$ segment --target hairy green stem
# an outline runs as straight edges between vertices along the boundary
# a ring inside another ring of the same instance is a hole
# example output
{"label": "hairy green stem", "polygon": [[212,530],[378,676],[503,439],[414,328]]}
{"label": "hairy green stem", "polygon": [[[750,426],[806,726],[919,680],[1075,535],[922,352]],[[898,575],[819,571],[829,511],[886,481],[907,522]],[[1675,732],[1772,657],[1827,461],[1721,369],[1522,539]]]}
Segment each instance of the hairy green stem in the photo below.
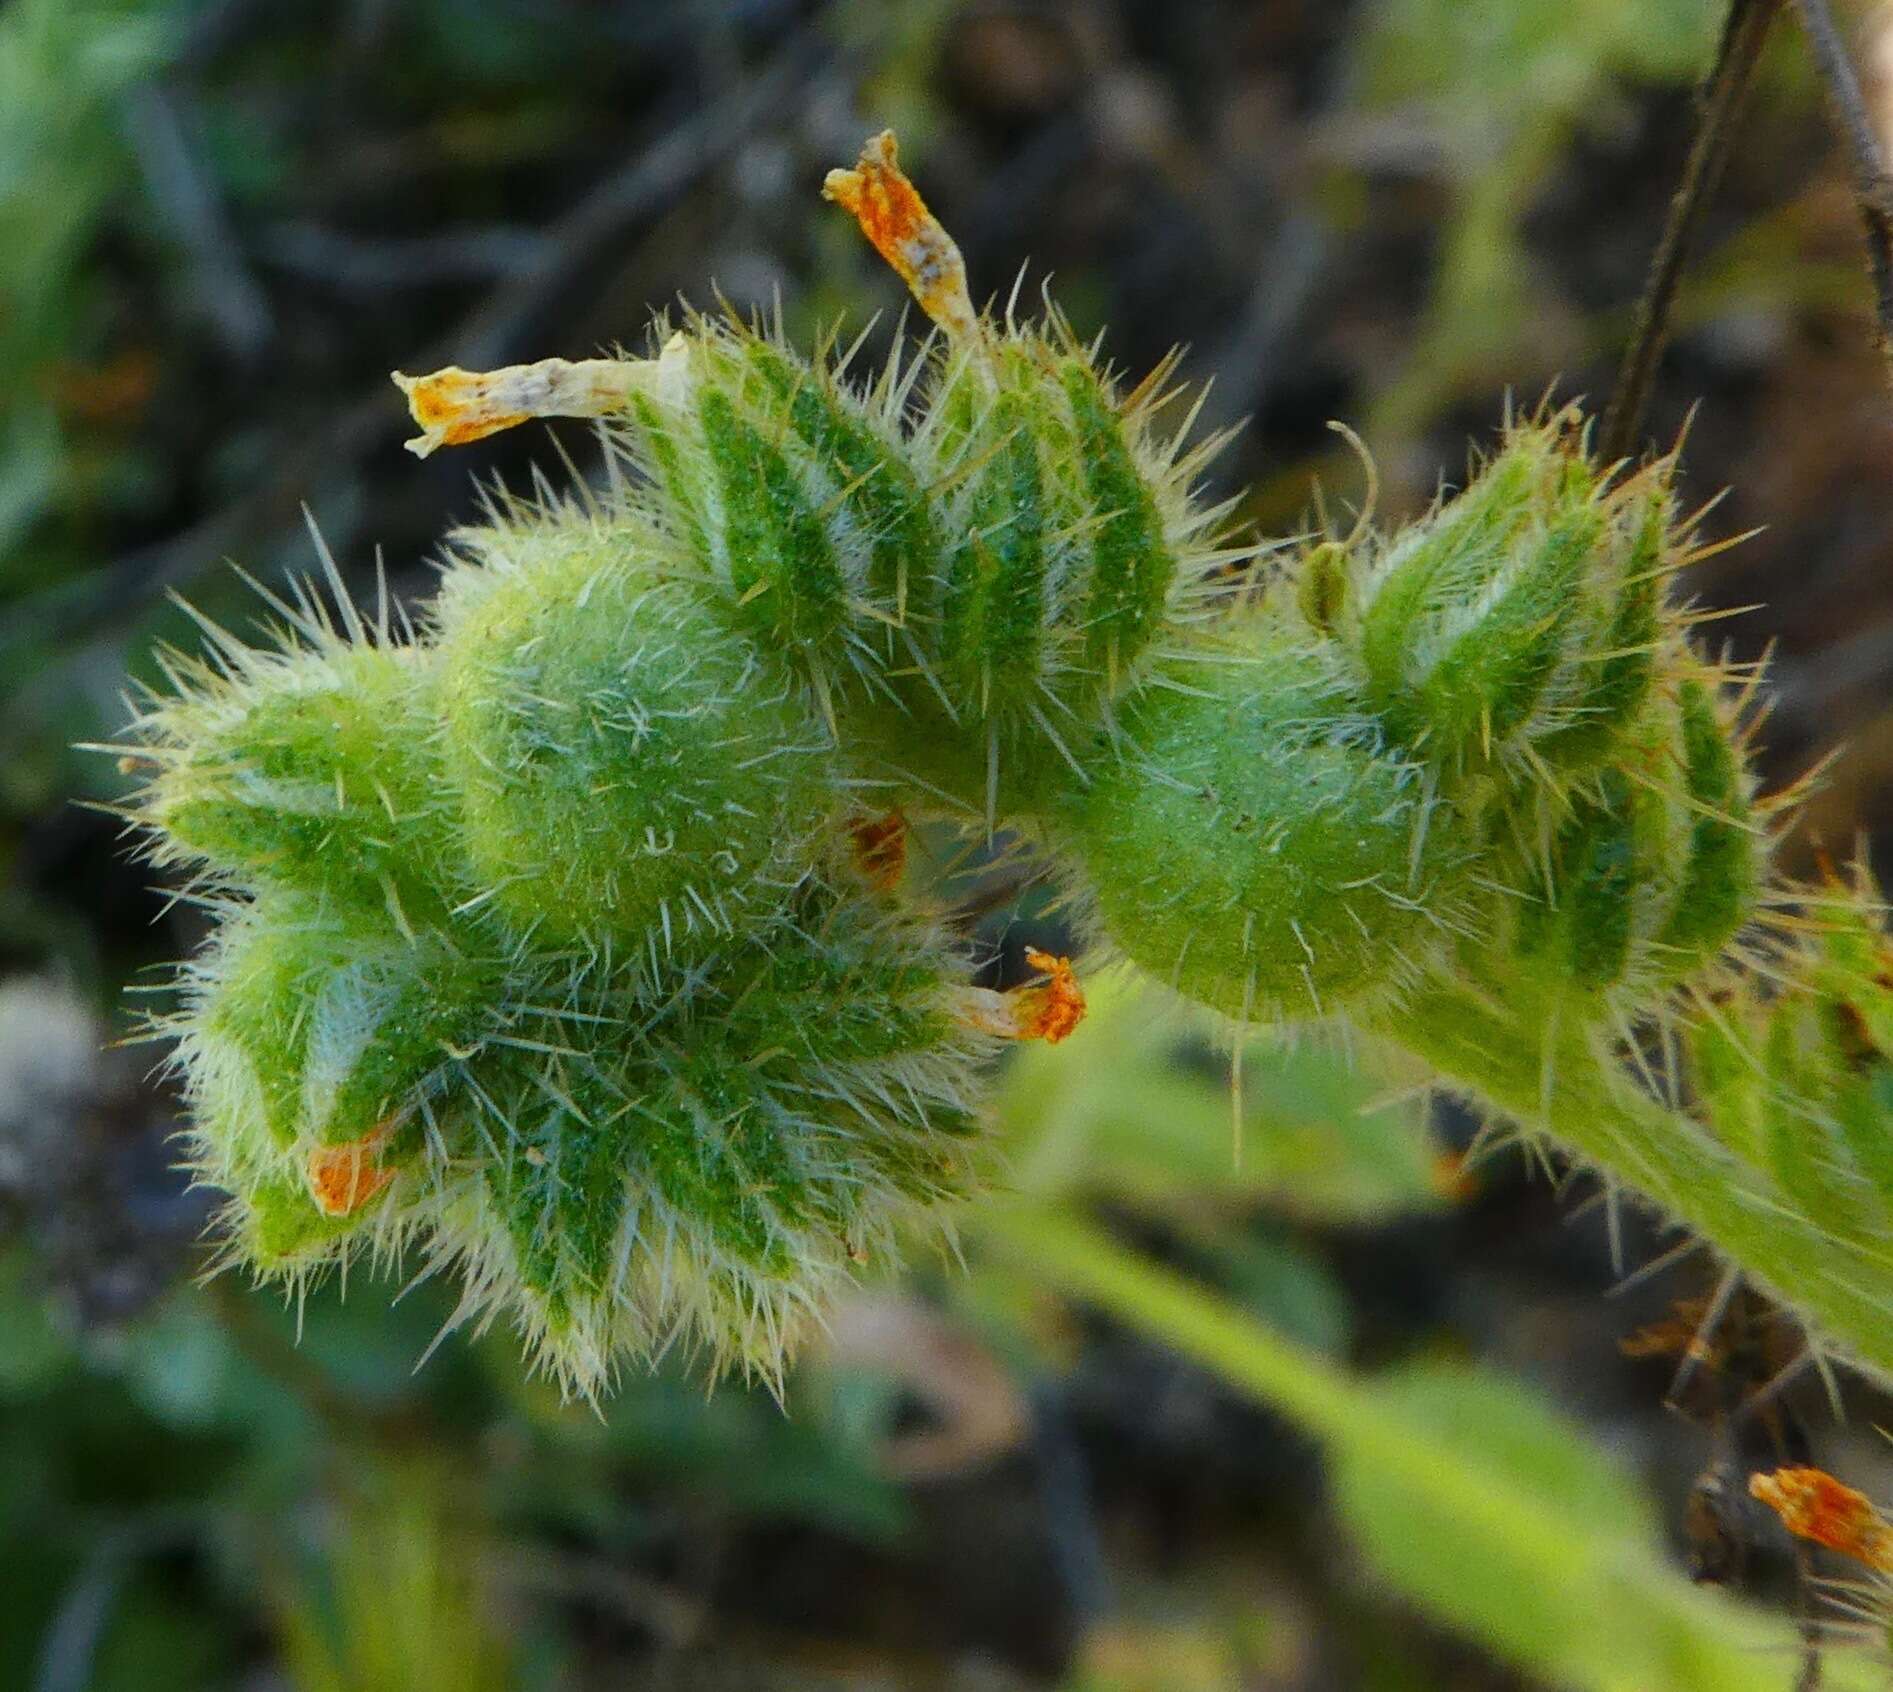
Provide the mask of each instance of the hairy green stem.
{"label": "hairy green stem", "polygon": [[1853,1362],[1884,1380],[1893,1380],[1893,1248],[1885,1236],[1851,1226],[1846,1216],[1821,1217],[1790,1196],[1772,1174],[1743,1161],[1687,1111],[1656,1099],[1583,1021],[1538,1015],[1511,998],[1454,980],[1434,979],[1379,1023],[1377,1031],[1527,1130],[1541,1130],[1695,1230],[1784,1303],[1813,1317],[1823,1341],[1842,1345]]}

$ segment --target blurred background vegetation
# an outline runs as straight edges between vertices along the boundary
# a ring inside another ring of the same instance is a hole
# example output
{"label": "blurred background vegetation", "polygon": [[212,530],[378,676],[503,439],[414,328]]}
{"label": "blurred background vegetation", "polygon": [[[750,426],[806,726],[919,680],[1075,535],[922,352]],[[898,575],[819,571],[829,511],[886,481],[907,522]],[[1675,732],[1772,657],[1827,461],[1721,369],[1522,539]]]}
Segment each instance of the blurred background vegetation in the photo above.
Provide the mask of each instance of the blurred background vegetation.
{"label": "blurred background vegetation", "polygon": [[[1510,1152],[1464,1166],[1475,1124],[1339,1049],[1253,1047],[1234,1156],[1226,1066],[1199,1029],[1094,980],[1092,1019],[1065,1047],[1019,1052],[1003,1080],[1004,1199],[966,1219],[963,1258],[870,1277],[777,1401],[668,1366],[591,1413],[522,1375],[507,1334],[433,1340],[452,1307],[439,1287],[332,1286],[296,1310],[199,1271],[208,1203],[169,1167],[175,1101],[128,1031],[127,991],[197,943],[198,916],[152,887],[107,813],[115,772],[72,743],[110,736],[154,640],[190,641],[173,592],[240,627],[254,604],[225,559],[270,578],[311,564],[305,505],[365,591],[380,553],[398,594],[425,596],[435,537],[475,511],[476,479],[592,461],[585,432],[524,432],[416,464],[387,373],[638,345],[654,304],[781,305],[793,336],[898,306],[896,286],[815,187],[885,123],[986,290],[1041,283],[1133,373],[1184,341],[1210,424],[1252,418],[1216,472],[1267,532],[1299,530],[1317,477],[1344,504],[1361,477],[1324,422],[1355,422],[1379,460],[1383,514],[1420,508],[1518,395],[1603,394],[1689,133],[1691,91],[1718,26],[1714,0],[231,0],[10,0],[0,11],[0,1683],[51,1692],[569,1688],[1213,1692],[1242,1689],[1739,1688],[1795,1685],[1808,1572],[1742,1496],[1743,1469],[1808,1454],[1882,1497],[1893,1495],[1882,1401],[1805,1378],[1750,1415],[1742,1402],[1798,1345],[1744,1302],[1671,1412],[1673,1355],[1716,1275],[1639,1217]],[[1874,354],[1854,216],[1797,39],[1782,25],[1684,297],[1654,421],[1665,443],[1693,412],[1687,477],[1715,535],[1764,532],[1693,572],[1704,605],[1755,610],[1721,625],[1738,656],[1778,651],[1767,768],[1781,782],[1844,745],[1782,852],[1792,868],[1893,831],[1893,402]],[[1893,122],[1893,23],[1863,4],[1843,14],[1877,111]],[[1028,901],[981,923],[995,981],[1059,929]],[[1884,1684],[1884,1669],[1831,1659],[1828,1685]]]}

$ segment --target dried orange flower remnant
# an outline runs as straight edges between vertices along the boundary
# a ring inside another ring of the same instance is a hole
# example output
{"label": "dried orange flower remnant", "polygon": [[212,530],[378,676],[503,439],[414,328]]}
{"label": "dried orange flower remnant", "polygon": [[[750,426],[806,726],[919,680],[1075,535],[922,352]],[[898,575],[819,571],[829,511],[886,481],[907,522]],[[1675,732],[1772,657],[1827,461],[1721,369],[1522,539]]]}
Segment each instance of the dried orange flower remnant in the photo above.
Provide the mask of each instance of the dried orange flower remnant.
{"label": "dried orange flower remnant", "polygon": [[1433,1192],[1444,1201],[1454,1204],[1465,1203],[1477,1195],[1481,1184],[1464,1153],[1442,1149],[1433,1159],[1428,1171],[1429,1184]]}
{"label": "dried orange flower remnant", "polygon": [[1893,1572],[1893,1529],[1866,1496],[1816,1467],[1788,1467],[1750,1477],[1750,1493],[1773,1509],[1790,1533],[1859,1560],[1880,1571]]}
{"label": "dried orange flower remnant", "polygon": [[968,1025],[1003,1038],[1024,1040],[1041,1039],[1050,1045],[1062,1041],[1076,1029],[1086,1013],[1086,1001],[1067,957],[1053,955],[1028,947],[1025,956],[1031,967],[1046,974],[1047,980],[1001,993],[981,988],[966,988],[962,1013]]}
{"label": "dried orange flower remnant", "polygon": [[642,378],[646,360],[597,359],[574,362],[553,358],[486,372],[471,372],[454,365],[417,378],[394,371],[391,378],[407,397],[412,416],[424,433],[404,443],[417,457],[426,457],[438,447],[462,445],[540,417],[599,417],[623,409]]}
{"label": "dried orange flower remnant", "polygon": [[1050,955],[1035,948],[1026,948],[1026,960],[1033,968],[1046,973],[1049,979],[1040,985],[1019,989],[1012,996],[1022,1016],[1022,1038],[1043,1038],[1049,1044],[1058,1043],[1071,1034],[1082,1020],[1086,1010],[1085,1000],[1067,957]]}
{"label": "dried orange flower remnant", "polygon": [[892,130],[886,130],[865,142],[854,170],[832,169],[824,181],[823,194],[851,213],[870,242],[907,285],[930,318],[950,335],[967,337],[977,332],[978,320],[971,303],[964,262],[959,249],[897,164],[897,145]]}
{"label": "dried orange flower remnant", "polygon": [[891,892],[899,886],[906,868],[908,823],[902,811],[896,809],[882,815],[857,817],[850,825],[850,834],[857,866],[872,887],[879,892]]}
{"label": "dried orange flower remnant", "polygon": [[350,1215],[382,1192],[394,1178],[395,1171],[382,1166],[378,1158],[389,1131],[385,1126],[360,1139],[344,1143],[318,1146],[308,1157],[306,1171],[311,1194],[324,1214],[333,1217]]}

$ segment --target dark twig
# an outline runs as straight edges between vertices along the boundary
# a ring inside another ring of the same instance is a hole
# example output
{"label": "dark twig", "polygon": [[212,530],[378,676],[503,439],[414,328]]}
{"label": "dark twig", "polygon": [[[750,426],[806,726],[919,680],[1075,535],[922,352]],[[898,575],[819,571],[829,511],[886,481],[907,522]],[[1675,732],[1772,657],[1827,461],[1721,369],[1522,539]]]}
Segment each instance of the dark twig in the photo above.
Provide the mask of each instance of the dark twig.
{"label": "dark twig", "polygon": [[1691,245],[1728,160],[1741,109],[1779,0],[1731,0],[1716,56],[1698,95],[1699,122],[1638,307],[1634,330],[1624,355],[1598,440],[1599,456],[1607,462],[1632,455],[1638,450],[1655,376],[1668,341],[1672,308]]}
{"label": "dark twig", "polygon": [[400,289],[427,288],[527,274],[549,257],[548,239],[542,231],[517,226],[491,225],[409,237],[362,237],[307,221],[284,221],[262,232],[255,247],[263,262],[343,294],[376,294]]}
{"label": "dark twig", "polygon": [[263,351],[275,332],[267,299],[246,267],[213,175],[205,163],[185,111],[190,89],[152,82],[133,89],[125,106],[124,123],[154,207],[190,257],[195,297],[226,350],[239,359],[252,360]]}
{"label": "dark twig", "polygon": [[625,232],[676,201],[691,184],[728,160],[765,122],[788,107],[832,54],[819,30],[799,30],[751,80],[694,112],[597,184],[547,232],[549,257],[543,267],[503,284],[451,339],[455,359],[473,368],[502,361],[547,308],[563,301],[600,260],[622,241]]}
{"label": "dark twig", "polygon": [[1855,70],[1836,29],[1827,0],[1793,0],[1827,94],[1831,113],[1847,148],[1851,183],[1863,227],[1876,297],[1877,340],[1883,357],[1893,363],[1893,183]]}

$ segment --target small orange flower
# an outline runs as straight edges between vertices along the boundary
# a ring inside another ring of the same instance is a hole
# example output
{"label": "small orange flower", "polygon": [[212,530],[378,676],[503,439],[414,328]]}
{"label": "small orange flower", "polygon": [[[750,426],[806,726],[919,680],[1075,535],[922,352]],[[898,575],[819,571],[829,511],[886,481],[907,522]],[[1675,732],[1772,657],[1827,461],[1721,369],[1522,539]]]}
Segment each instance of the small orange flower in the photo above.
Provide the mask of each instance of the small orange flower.
{"label": "small orange flower", "polygon": [[307,1180],[315,1202],[325,1215],[336,1217],[352,1214],[384,1190],[394,1178],[395,1171],[381,1165],[379,1159],[394,1124],[387,1122],[359,1140],[318,1146],[309,1154],[306,1165]]}
{"label": "small orange flower", "polygon": [[866,237],[903,280],[929,317],[950,335],[967,336],[977,333],[978,321],[969,294],[964,261],[957,246],[897,164],[897,144],[891,129],[867,139],[854,170],[830,170],[824,182],[823,195],[852,214]]}
{"label": "small orange flower", "polygon": [[1043,984],[1019,989],[1012,996],[1017,1007],[1023,1038],[1042,1038],[1049,1044],[1058,1043],[1073,1033],[1087,1011],[1085,1000],[1067,957],[1054,956],[1029,946],[1025,953],[1028,964],[1049,976]]}
{"label": "small orange flower", "polygon": [[1787,1467],[1750,1476],[1750,1494],[1774,1510],[1790,1533],[1846,1555],[1882,1572],[1893,1572],[1893,1529],[1864,1494],[1842,1483],[1821,1469],[1810,1467]]}
{"label": "small orange flower", "polygon": [[1025,956],[1031,967],[1046,974],[1047,980],[1002,992],[976,987],[963,988],[959,1012],[966,1025],[1003,1038],[1022,1040],[1043,1039],[1048,1045],[1060,1042],[1074,1031],[1086,1013],[1085,999],[1068,959],[1028,947]]}

